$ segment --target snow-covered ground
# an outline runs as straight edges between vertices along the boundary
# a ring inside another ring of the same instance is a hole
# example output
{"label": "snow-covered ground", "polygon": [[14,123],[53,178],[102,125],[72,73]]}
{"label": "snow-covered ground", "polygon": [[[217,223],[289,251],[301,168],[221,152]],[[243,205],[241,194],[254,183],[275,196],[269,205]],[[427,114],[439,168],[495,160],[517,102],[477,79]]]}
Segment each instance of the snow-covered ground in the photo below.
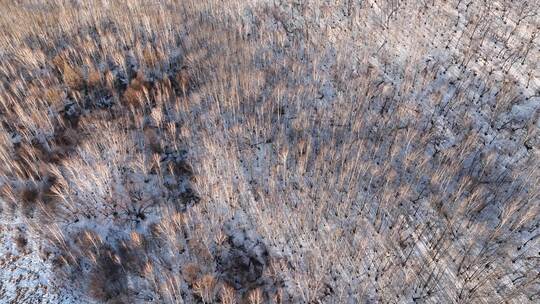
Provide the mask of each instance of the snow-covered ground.
{"label": "snow-covered ground", "polygon": [[522,1],[334,1],[186,1],[182,2],[129,0],[125,3],[77,1],[48,1],[49,5],[0,5],[6,17],[0,24],[1,137],[0,155],[5,165],[0,172],[0,303],[236,303],[448,303],[535,302],[539,301],[540,218],[538,150],[540,145],[540,83],[537,29],[539,4]]}

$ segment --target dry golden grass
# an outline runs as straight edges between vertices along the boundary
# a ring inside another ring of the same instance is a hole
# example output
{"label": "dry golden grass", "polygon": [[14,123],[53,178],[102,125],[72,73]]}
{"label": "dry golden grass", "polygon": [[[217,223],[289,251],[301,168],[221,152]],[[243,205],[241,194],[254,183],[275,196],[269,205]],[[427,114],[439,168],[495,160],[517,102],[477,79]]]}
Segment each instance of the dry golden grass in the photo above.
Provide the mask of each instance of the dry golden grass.
{"label": "dry golden grass", "polygon": [[48,251],[45,262],[56,266],[48,275],[52,282],[49,295],[76,291],[84,301],[140,303],[146,302],[173,303],[340,303],[348,302],[521,303],[538,301],[539,204],[538,131],[537,19],[538,5],[533,2],[500,0],[495,2],[335,1],[267,2],[253,1],[72,1],[0,1],[0,68],[0,220],[27,224],[32,238]]}

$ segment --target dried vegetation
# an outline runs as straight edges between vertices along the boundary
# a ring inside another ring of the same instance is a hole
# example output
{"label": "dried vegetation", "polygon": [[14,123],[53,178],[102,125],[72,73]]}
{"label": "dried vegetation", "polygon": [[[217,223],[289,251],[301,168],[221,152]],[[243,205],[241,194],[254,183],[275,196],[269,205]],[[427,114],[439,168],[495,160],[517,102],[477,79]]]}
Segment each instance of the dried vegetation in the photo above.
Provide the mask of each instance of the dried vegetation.
{"label": "dried vegetation", "polygon": [[36,285],[35,290],[22,288],[7,261],[13,262],[8,244],[1,248],[0,300],[29,304],[41,293],[50,303],[376,303],[532,303],[540,301],[540,195],[539,145],[540,81],[538,73],[539,5],[534,1],[355,1],[168,1],[97,1],[0,1],[0,236],[13,244],[17,255],[37,253],[50,286]]}

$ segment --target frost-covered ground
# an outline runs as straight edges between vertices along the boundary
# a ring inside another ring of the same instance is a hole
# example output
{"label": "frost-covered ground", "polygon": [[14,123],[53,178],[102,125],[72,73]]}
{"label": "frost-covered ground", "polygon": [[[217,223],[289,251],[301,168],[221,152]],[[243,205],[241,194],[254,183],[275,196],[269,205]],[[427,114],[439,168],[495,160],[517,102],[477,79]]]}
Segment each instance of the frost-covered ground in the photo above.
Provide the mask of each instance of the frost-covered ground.
{"label": "frost-covered ground", "polygon": [[51,1],[0,2],[0,96],[0,158],[0,303],[500,303],[537,303],[540,298],[540,174],[538,161],[540,141],[539,4],[529,1],[182,1]]}

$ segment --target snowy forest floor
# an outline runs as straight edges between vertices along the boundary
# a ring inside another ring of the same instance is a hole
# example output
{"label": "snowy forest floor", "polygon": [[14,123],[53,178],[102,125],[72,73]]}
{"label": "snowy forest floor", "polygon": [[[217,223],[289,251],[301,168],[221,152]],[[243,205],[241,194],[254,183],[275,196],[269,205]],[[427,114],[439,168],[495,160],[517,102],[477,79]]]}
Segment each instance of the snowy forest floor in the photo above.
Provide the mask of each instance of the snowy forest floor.
{"label": "snowy forest floor", "polygon": [[540,79],[539,58],[540,4],[533,1],[396,1],[392,0],[288,1],[147,0],[110,1],[0,1],[0,275],[0,303],[535,303],[540,301]]}

